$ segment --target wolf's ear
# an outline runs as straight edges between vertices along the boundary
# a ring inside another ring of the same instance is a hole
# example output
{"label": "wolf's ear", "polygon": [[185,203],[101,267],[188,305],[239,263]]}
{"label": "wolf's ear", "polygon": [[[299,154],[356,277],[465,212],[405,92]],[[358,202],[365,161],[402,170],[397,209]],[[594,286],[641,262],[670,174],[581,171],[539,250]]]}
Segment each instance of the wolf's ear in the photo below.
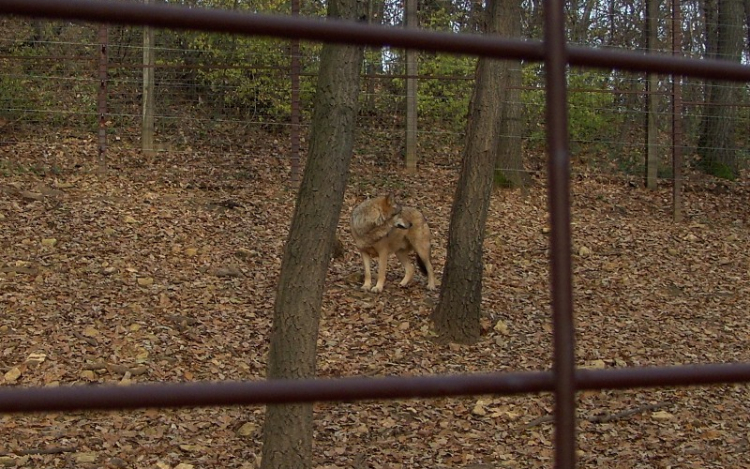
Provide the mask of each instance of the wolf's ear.
{"label": "wolf's ear", "polygon": [[386,203],[387,204],[391,204],[393,200],[393,197],[392,193],[386,193],[384,196],[384,200]]}
{"label": "wolf's ear", "polygon": [[395,223],[396,228],[407,230],[408,229],[412,226],[412,224],[404,220],[398,220],[396,224]]}

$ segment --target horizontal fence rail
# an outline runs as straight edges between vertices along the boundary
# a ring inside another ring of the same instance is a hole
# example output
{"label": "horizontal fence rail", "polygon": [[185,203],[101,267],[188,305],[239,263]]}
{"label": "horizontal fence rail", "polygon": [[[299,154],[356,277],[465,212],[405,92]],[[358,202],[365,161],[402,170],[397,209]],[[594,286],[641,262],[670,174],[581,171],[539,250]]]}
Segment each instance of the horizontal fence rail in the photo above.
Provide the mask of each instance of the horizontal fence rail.
{"label": "horizontal fence rail", "polygon": [[[148,5],[108,1],[70,0],[0,0],[0,14],[13,14],[38,17],[136,25],[176,29],[186,29],[291,39],[296,38],[315,41],[413,48],[428,51],[535,61],[544,61],[544,46],[543,42],[487,36],[445,33],[362,24],[341,21],[243,13],[166,5]],[[587,48],[579,46],[567,46],[569,65],[597,68],[615,68],[624,70],[683,75],[732,81],[750,81],[750,67],[720,60],[680,58],[664,54],[650,54]]]}
{"label": "horizontal fence rail", "polygon": [[[80,410],[115,410],[163,407],[189,407],[274,404],[309,402],[338,402],[354,400],[429,398],[488,394],[505,396],[530,393],[553,392],[555,384],[553,372],[535,372],[409,377],[276,380],[253,382],[236,382],[117,385],[87,385],[40,388],[16,388],[0,390],[0,413],[71,411]],[[576,390],[624,389],[737,383],[750,381],[750,364],[738,363],[614,369],[577,369],[574,381]]]}

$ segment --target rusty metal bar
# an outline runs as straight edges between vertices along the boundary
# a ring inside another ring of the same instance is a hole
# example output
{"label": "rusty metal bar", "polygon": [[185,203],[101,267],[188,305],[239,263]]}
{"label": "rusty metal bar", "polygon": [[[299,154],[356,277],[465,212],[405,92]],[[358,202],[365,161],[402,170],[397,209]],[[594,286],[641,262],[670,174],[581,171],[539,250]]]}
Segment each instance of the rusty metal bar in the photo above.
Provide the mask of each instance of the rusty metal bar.
{"label": "rusty metal bar", "polygon": [[476,35],[464,35],[428,32],[412,29],[387,27],[334,19],[294,18],[290,16],[251,14],[244,14],[227,10],[182,7],[170,5],[145,5],[107,0],[96,1],[82,0],[0,0],[0,14],[4,13],[38,17],[103,22],[112,22],[114,17],[116,23],[177,29],[187,29],[248,35],[342,43],[358,43],[364,45],[389,45],[394,47],[436,50],[461,54],[485,55],[504,54],[514,58],[527,58],[542,59],[541,43],[485,37]]}
{"label": "rusty metal bar", "polygon": [[569,469],[575,468],[576,428],[575,400],[576,392],[574,379],[575,369],[575,331],[573,320],[572,279],[570,211],[570,185],[569,181],[570,163],[568,141],[567,82],[568,50],[565,29],[564,5],[562,0],[546,0],[544,10],[544,35],[546,95],[546,123],[548,152],[548,199],[551,229],[550,250],[551,297],[552,306],[555,391],[555,467]]}
{"label": "rusty metal bar", "polygon": [[[393,47],[410,48],[459,54],[534,61],[541,61],[545,58],[542,42],[464,34],[456,34],[404,29],[342,21],[239,13],[231,11],[181,7],[170,5],[145,5],[107,0],[96,1],[80,0],[0,0],[0,14],[13,14],[37,17],[150,26],[175,29],[188,29],[282,38],[343,43],[358,43],[371,46],[388,45]],[[726,61],[679,58],[664,54],[649,54],[570,46],[568,50],[569,65],[609,69],[616,68],[624,70],[683,75],[734,81],[750,81],[750,67]]]}
{"label": "rusty metal bar", "polygon": [[[276,380],[253,382],[141,384],[127,386],[107,385],[21,388],[0,388],[0,413],[138,409],[160,407],[184,407],[254,405],[311,402],[336,402],[356,400],[427,398],[484,394],[503,395],[550,392],[555,390],[554,374],[550,371],[443,376],[290,380]],[[598,370],[577,370],[575,374],[575,388],[581,390],[622,389],[652,387],[707,385],[722,383],[737,383],[750,381],[750,363]]]}

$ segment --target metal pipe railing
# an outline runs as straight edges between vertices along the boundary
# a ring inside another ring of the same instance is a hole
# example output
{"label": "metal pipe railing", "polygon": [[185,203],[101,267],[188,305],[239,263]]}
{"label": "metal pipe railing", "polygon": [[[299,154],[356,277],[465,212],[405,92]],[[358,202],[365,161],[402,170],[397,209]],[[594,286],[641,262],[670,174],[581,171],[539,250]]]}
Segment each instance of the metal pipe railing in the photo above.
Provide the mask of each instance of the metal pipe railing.
{"label": "metal pipe railing", "polygon": [[[186,407],[275,404],[309,402],[338,402],[356,400],[427,398],[488,394],[497,395],[515,395],[531,393],[554,392],[555,380],[552,371],[505,373],[440,376],[371,378],[359,377],[334,379],[282,380],[247,382],[155,383],[127,385],[83,385],[27,388],[19,387],[0,389],[0,413],[77,411],[82,410],[115,410],[166,407],[174,408]],[[740,363],[596,370],[580,369],[575,371],[573,384],[576,390],[624,389],[738,383],[750,381],[750,364]]]}

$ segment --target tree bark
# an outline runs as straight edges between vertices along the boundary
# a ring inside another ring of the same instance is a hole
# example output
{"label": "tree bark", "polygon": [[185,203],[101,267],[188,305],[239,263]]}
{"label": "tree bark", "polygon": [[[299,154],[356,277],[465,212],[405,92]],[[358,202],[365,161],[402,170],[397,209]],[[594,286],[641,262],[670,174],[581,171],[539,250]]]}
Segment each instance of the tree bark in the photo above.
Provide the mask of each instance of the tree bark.
{"label": "tree bark", "polygon": [[[698,151],[701,157],[701,166],[704,171],[715,176],[734,180],[738,174],[738,160],[735,141],[734,122],[736,115],[736,104],[738,100],[738,85],[734,83],[711,80],[706,83],[706,103],[702,125],[702,132],[699,142]],[[715,58],[727,60],[739,63],[742,55],[745,34],[743,29],[745,10],[743,0],[718,0],[718,19],[714,37],[707,33],[707,52],[713,50],[712,43],[715,41]],[[708,33],[713,32],[708,22]]]}
{"label": "tree bark", "polygon": [[[325,44],[321,53],[321,63],[313,113],[309,152],[284,253],[275,304],[268,362],[267,379],[294,378],[310,378],[315,376],[317,335],[324,285],[343,199],[353,147],[359,85],[359,74],[363,56],[363,47]],[[313,404],[268,405],[263,430],[263,451],[261,468],[266,469],[303,469],[312,467]],[[352,19],[359,17],[360,3],[356,0],[334,0],[329,2],[329,16]]]}
{"label": "tree bark", "polygon": [[[523,106],[521,94],[522,78],[522,66],[521,61],[504,61],[501,66],[504,72],[500,80],[500,98],[502,105],[498,104],[502,111],[501,124],[497,160],[494,174],[496,187],[507,187],[524,188],[530,184],[531,179],[524,166],[522,143],[521,137],[524,131]],[[519,0],[497,0],[500,4],[500,10],[504,12],[499,21],[497,29],[500,34],[507,37],[521,37],[521,6]]]}
{"label": "tree bark", "polygon": [[[440,339],[460,343],[473,343],[479,340],[483,265],[482,250],[485,226],[493,184],[493,174],[497,155],[502,103],[500,99],[501,89],[500,79],[505,66],[502,61],[481,58],[478,64],[476,85],[472,99],[461,171],[454,200],[449,231],[447,260],[438,305],[432,315],[436,332]],[[502,11],[499,0],[491,0],[487,13],[486,27],[490,33],[498,32]]]}

